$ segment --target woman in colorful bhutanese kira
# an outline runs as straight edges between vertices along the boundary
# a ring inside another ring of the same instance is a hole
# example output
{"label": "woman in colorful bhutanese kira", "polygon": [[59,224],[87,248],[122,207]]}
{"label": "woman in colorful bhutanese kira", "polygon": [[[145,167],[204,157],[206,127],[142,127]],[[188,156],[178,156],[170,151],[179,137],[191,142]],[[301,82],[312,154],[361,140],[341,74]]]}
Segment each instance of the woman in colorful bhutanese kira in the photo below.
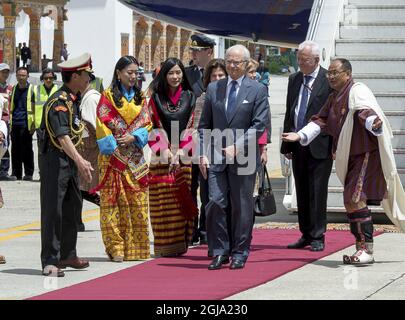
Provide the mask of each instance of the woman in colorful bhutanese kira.
{"label": "woman in colorful bhutanese kira", "polygon": [[124,56],[118,60],[115,67],[112,82],[109,88],[103,92],[97,108],[96,135],[100,153],[98,162],[100,171],[100,185],[92,191],[100,190],[100,213],[102,237],[106,248],[106,252],[112,261],[119,262],[126,260],[141,260],[150,258],[150,246],[148,226],[148,192],[147,179],[149,170],[144,158],[143,149],[148,140],[148,134],[152,126],[144,96],[136,84],[138,64],[137,60],[131,56]]}

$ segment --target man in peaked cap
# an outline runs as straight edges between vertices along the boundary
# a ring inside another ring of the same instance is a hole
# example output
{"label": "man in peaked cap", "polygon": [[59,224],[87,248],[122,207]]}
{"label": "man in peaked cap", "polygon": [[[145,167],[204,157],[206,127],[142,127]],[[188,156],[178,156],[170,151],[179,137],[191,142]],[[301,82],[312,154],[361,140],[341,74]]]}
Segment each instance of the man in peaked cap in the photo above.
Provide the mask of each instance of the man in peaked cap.
{"label": "man in peaked cap", "polygon": [[186,75],[197,97],[201,96],[201,95],[205,90],[203,83],[203,77],[204,69],[208,63],[214,56],[214,50],[213,48],[216,44],[214,40],[204,35],[195,34],[191,36],[192,43],[190,47],[191,52],[194,65],[186,68]]}
{"label": "man in peaked cap", "polygon": [[[192,58],[194,63],[193,66],[188,67],[185,69],[187,78],[192,87],[193,91],[197,97],[200,97],[206,88],[204,87],[203,80],[204,70],[209,61],[214,58],[214,47],[216,44],[214,40],[204,35],[198,34],[191,35],[192,42],[190,47]],[[196,217],[194,226],[192,242],[195,243],[199,242],[203,244],[207,243],[205,223],[205,209],[202,204],[200,212],[200,218]],[[192,175],[191,190],[193,198],[197,203],[197,192],[199,184],[198,180],[199,180],[200,171],[198,165],[193,164],[192,169]]]}
{"label": "man in peaked cap", "polygon": [[93,169],[90,163],[81,157],[76,148],[81,142],[83,127],[79,110],[78,95],[86,89],[91,78],[92,70],[90,54],[86,53],[76,58],[57,64],[61,69],[63,86],[54,93],[44,105],[41,126],[39,132],[39,151],[41,155],[40,169],[41,175],[41,187],[40,191],[41,205],[41,241],[42,245],[41,256],[43,275],[48,276],[63,277],[64,273],[61,269],[68,267],[76,269],[83,269],[89,267],[89,262],[78,257],[76,252],[77,234],[77,222],[82,210],[82,200],[78,180],[78,171],[90,183]]}

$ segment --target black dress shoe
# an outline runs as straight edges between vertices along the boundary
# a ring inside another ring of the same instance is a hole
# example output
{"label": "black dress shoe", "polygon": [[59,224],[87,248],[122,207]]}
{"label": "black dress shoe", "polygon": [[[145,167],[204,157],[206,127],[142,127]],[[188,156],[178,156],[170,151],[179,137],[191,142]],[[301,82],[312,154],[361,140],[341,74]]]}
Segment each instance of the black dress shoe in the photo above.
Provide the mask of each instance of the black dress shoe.
{"label": "black dress shoe", "polygon": [[311,245],[311,241],[301,237],[297,242],[292,243],[287,246],[288,249],[300,249],[305,247]]}
{"label": "black dress shoe", "polygon": [[16,176],[12,176],[7,175],[3,176],[0,176],[0,181],[16,181],[17,179],[17,177]]}
{"label": "black dress shoe", "polygon": [[78,224],[77,229],[78,232],[84,232],[85,230],[85,225],[83,223],[79,223],[81,224]]}
{"label": "black dress shoe", "polygon": [[233,260],[230,266],[230,269],[234,270],[236,269],[240,269],[244,268],[245,264],[245,262],[239,259],[234,259],[236,260]]}
{"label": "black dress shoe", "polygon": [[33,181],[33,177],[29,175],[27,175],[23,177],[23,180],[26,181]]}
{"label": "black dress shoe", "polygon": [[225,255],[217,255],[219,256],[215,256],[211,263],[208,267],[209,270],[214,270],[221,269],[222,265],[222,264],[226,264],[229,263],[229,256]]}
{"label": "black dress shoe", "polygon": [[311,242],[311,246],[310,251],[314,251],[315,252],[319,251],[323,251],[325,247],[324,243],[323,241],[319,241],[315,240]]}

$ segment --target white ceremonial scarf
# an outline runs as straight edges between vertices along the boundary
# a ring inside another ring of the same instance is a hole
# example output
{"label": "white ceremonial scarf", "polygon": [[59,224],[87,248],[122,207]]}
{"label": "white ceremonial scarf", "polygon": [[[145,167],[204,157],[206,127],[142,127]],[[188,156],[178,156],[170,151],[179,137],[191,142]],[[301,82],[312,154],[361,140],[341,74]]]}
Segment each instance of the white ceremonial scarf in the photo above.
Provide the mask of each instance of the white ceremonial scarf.
{"label": "white ceremonial scarf", "polygon": [[383,122],[382,131],[383,135],[377,136],[380,156],[383,173],[387,184],[388,197],[382,201],[382,205],[388,218],[405,233],[405,193],[398,174],[391,142],[393,136],[391,127],[387,119],[370,89],[363,83],[357,82],[352,86],[349,96],[349,111],[339,137],[336,153],[336,173],[343,186],[344,184],[347,172],[351,141],[353,129],[353,116],[356,111],[367,109],[372,109]]}
{"label": "white ceremonial scarf", "polygon": [[[87,122],[96,130],[96,121],[97,113],[96,115],[97,107],[97,106],[101,97],[101,95],[97,90],[91,89],[90,90],[86,92],[82,99],[80,106],[82,119],[83,120]],[[88,137],[88,131],[84,132],[83,137]]]}

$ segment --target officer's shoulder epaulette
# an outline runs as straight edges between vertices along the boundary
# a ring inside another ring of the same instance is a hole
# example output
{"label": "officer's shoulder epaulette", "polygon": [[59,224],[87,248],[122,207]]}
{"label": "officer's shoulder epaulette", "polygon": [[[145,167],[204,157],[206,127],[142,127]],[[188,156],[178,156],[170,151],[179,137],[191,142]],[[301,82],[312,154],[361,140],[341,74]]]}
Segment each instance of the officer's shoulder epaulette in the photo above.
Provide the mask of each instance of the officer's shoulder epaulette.
{"label": "officer's shoulder epaulette", "polygon": [[58,100],[67,101],[68,99],[68,95],[65,91],[61,91],[61,92],[58,98],[60,99]]}

